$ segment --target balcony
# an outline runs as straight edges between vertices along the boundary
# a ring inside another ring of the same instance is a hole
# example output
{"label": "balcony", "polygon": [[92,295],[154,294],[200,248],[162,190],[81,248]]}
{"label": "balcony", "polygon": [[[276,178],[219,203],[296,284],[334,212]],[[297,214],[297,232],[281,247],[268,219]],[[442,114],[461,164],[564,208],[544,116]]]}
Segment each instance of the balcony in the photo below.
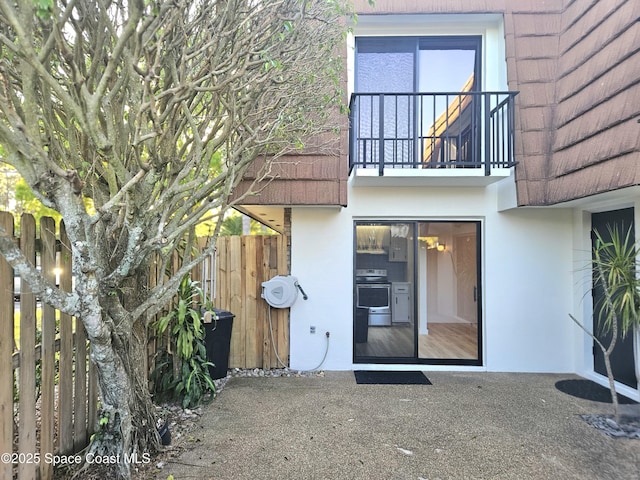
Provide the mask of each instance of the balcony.
{"label": "balcony", "polygon": [[514,159],[514,99],[518,92],[486,92],[465,91],[446,93],[358,93],[352,95],[350,105],[349,169],[354,185],[390,185],[484,186],[508,176],[516,163]]}

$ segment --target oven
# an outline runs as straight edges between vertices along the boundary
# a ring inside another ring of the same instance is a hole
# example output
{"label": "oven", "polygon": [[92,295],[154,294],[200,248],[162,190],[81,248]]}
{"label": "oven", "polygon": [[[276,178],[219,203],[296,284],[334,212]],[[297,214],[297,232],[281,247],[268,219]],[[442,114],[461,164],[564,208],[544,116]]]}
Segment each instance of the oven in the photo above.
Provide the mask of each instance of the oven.
{"label": "oven", "polygon": [[391,326],[391,284],[386,282],[386,271],[382,270],[358,270],[356,276],[356,307],[368,309],[368,326]]}

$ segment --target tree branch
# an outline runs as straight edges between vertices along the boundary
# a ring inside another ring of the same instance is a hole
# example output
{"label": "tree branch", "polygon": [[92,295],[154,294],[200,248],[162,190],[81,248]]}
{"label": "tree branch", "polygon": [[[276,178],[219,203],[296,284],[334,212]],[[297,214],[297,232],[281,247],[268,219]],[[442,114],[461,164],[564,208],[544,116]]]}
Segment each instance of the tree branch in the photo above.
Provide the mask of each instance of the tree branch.
{"label": "tree branch", "polygon": [[58,310],[73,316],[78,315],[78,308],[79,298],[76,293],[68,293],[61,290],[58,287],[51,283],[39,272],[35,268],[24,255],[20,249],[14,242],[12,237],[0,225],[0,252],[5,259],[12,267],[15,273],[28,283],[33,294],[40,296],[46,296],[48,303]]}

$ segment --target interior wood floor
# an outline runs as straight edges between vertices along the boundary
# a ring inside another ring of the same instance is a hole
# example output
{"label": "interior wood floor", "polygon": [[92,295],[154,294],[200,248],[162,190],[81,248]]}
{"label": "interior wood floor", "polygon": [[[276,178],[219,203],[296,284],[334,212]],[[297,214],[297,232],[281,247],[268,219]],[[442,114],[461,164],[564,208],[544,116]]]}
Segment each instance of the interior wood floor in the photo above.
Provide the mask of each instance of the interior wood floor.
{"label": "interior wood floor", "polygon": [[356,343],[356,356],[395,357],[414,357],[413,327],[407,323],[407,325],[381,326],[368,327],[368,339],[367,343]]}
{"label": "interior wood floor", "polygon": [[[432,323],[428,325],[429,335],[419,335],[418,344],[418,357],[436,359],[476,359],[478,350],[477,341],[477,325],[464,323]],[[401,326],[379,327],[368,327],[368,343],[356,343],[356,356],[393,357],[414,357],[413,325],[403,325]]]}
{"label": "interior wood floor", "polygon": [[432,323],[428,325],[429,335],[419,335],[418,345],[420,358],[463,359],[477,359],[478,345],[477,338],[477,324],[465,323]]}

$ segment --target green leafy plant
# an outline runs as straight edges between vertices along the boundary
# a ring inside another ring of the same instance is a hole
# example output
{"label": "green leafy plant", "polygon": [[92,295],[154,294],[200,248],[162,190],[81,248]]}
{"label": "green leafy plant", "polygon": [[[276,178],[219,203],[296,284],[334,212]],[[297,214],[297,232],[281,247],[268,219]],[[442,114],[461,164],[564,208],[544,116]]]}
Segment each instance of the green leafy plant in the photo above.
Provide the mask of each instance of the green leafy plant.
{"label": "green leafy plant", "polygon": [[154,394],[158,400],[180,400],[184,408],[192,407],[202,402],[207,394],[215,395],[215,385],[209,374],[209,366],[214,365],[206,359],[205,332],[202,320],[202,310],[212,310],[212,305],[199,285],[187,275],[181,280],[176,302],[170,311],[156,322],[155,329],[158,337],[163,337],[165,332],[169,332],[167,346],[159,351],[152,377]]}
{"label": "green leafy plant", "polygon": [[600,233],[596,231],[596,245],[594,251],[594,267],[596,271],[597,279],[604,289],[605,299],[599,307],[599,312],[603,321],[601,326],[604,331],[613,331],[618,323],[623,337],[638,324],[638,316],[640,308],[640,280],[637,276],[637,249],[632,235],[633,229],[629,229],[623,237],[617,228],[609,228],[611,241],[605,241]]}
{"label": "green leafy plant", "polygon": [[596,312],[601,320],[597,327],[602,335],[610,335],[610,341],[606,346],[594,333],[589,331],[573,315],[569,316],[586,334],[590,336],[602,351],[605,367],[607,373],[616,423],[621,421],[614,376],[610,359],[616,345],[619,334],[623,337],[640,325],[640,284],[638,258],[638,246],[633,239],[633,228],[629,228],[624,235],[617,227],[609,227],[608,231],[610,240],[606,240],[600,232],[595,231],[595,242],[593,250],[592,268],[595,282],[602,290],[603,298],[599,305],[595,305]]}

